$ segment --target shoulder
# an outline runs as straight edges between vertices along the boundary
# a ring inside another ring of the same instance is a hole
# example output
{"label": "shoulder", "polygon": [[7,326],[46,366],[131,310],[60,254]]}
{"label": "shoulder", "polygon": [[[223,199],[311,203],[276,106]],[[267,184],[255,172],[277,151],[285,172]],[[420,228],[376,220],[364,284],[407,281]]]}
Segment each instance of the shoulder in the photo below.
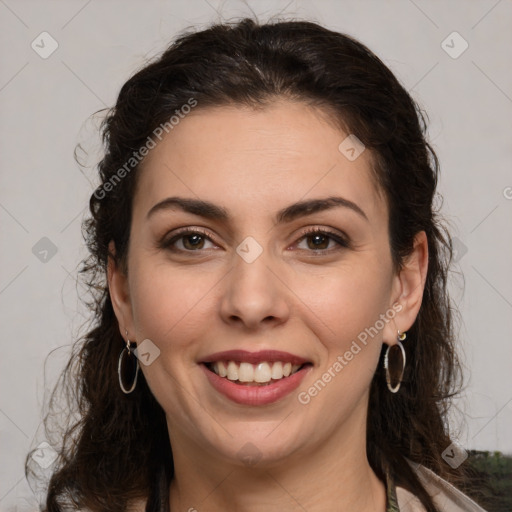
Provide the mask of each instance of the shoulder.
{"label": "shoulder", "polygon": [[[410,462],[419,479],[441,512],[486,512],[479,505],[447,481],[443,479],[427,468],[421,465]],[[396,486],[396,494],[400,512],[425,512],[425,509],[417,497],[402,487]]]}

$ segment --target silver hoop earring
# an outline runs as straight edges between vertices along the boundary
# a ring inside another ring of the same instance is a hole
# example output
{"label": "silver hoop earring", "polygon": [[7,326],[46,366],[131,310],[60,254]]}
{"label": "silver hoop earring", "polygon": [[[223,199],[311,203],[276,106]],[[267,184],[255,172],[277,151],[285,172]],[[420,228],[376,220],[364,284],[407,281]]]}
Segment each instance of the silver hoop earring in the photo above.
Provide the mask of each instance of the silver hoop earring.
{"label": "silver hoop earring", "polygon": [[[384,365],[386,376],[386,381],[389,392],[396,393],[400,388],[406,364],[406,355],[405,350],[401,342],[406,339],[406,332],[402,333],[398,330],[397,340],[397,344],[392,346],[387,347],[384,358]],[[399,353],[401,357],[401,364],[396,362],[396,357],[393,353],[397,354]]]}
{"label": "silver hoop earring", "polygon": [[[137,357],[131,352],[131,343],[128,338],[128,334],[126,330],[127,339],[126,340],[126,347],[124,347],[119,356],[118,363],[118,374],[120,389],[126,394],[130,394],[135,389],[139,370],[139,365]],[[130,386],[125,386],[124,381],[124,377],[126,373],[135,374],[131,379],[132,382]],[[127,358],[124,357],[127,352]]]}

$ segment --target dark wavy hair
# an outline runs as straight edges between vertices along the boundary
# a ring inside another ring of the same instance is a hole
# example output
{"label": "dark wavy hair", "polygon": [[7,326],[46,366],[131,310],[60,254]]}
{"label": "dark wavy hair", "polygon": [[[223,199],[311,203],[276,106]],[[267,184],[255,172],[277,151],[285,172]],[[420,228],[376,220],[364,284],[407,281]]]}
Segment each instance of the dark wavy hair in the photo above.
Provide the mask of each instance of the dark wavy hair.
{"label": "dark wavy hair", "polygon": [[[435,200],[439,168],[437,157],[426,139],[425,115],[383,62],[363,44],[348,36],[307,21],[274,21],[261,24],[248,18],[182,34],[159,56],[140,70],[123,85],[114,107],[106,113],[102,126],[104,156],[98,166],[101,185],[90,198],[90,217],[83,223],[83,232],[90,254],[80,269],[93,299],[88,302],[94,316],[90,331],[75,343],[73,353],[54,391],[61,389],[78,417],[68,422],[46,495],[46,511],[57,512],[67,503],[95,511],[123,512],[132,500],[146,500],[146,512],[169,510],[169,486],[175,470],[164,412],[152,394],[141,373],[135,391],[127,396],[120,390],[117,372],[118,357],[124,345],[107,287],[106,274],[109,256],[125,270],[133,200],[139,165],[135,165],[111,186],[107,186],[154,132],[193,97],[199,109],[209,106],[241,105],[262,108],[279,98],[305,102],[323,111],[346,133],[355,134],[371,152],[373,176],[389,207],[389,241],[396,272],[412,250],[415,235],[423,229],[428,237],[428,269],[421,308],[405,345],[408,361],[400,391],[393,395],[387,389],[381,361],[371,384],[367,425],[367,454],[374,472],[382,478],[389,467],[397,484],[416,494],[429,512],[438,510],[407,461],[422,464],[465,490],[463,466],[453,471],[440,456],[451,443],[446,414],[452,398],[460,389],[461,371],[454,347],[453,309],[446,288],[452,253],[451,239],[440,218]],[[115,241],[116,255],[109,254],[109,243]]]}

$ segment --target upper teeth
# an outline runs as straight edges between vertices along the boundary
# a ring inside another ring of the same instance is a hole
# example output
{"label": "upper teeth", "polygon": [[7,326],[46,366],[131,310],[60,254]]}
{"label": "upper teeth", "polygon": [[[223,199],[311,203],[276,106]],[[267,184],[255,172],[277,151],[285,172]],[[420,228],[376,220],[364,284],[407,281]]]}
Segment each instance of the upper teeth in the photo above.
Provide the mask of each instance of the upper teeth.
{"label": "upper teeth", "polygon": [[265,383],[270,382],[272,379],[277,380],[296,372],[302,365],[293,365],[289,362],[285,363],[281,362],[261,362],[255,365],[245,362],[239,363],[232,361],[226,362],[220,361],[211,363],[211,368],[215,373],[232,381]]}

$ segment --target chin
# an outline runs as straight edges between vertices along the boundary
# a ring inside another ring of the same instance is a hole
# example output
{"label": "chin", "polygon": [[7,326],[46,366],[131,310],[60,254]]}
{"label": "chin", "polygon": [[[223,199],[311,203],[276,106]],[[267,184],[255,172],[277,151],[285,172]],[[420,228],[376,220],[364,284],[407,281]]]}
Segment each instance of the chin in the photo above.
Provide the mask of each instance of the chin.
{"label": "chin", "polygon": [[[283,432],[273,424],[271,427],[266,425],[264,429],[261,423],[258,425],[252,424],[248,426],[245,424],[241,426],[238,432],[230,431],[233,437],[225,436],[225,444],[220,445],[216,444],[215,449],[221,452],[221,457],[225,459],[232,464],[233,462],[250,467],[256,466],[259,468],[275,466],[285,462],[298,448],[299,441],[294,442],[289,438],[283,438]],[[287,427],[287,433],[291,432]],[[274,433],[271,432],[275,429]]]}

